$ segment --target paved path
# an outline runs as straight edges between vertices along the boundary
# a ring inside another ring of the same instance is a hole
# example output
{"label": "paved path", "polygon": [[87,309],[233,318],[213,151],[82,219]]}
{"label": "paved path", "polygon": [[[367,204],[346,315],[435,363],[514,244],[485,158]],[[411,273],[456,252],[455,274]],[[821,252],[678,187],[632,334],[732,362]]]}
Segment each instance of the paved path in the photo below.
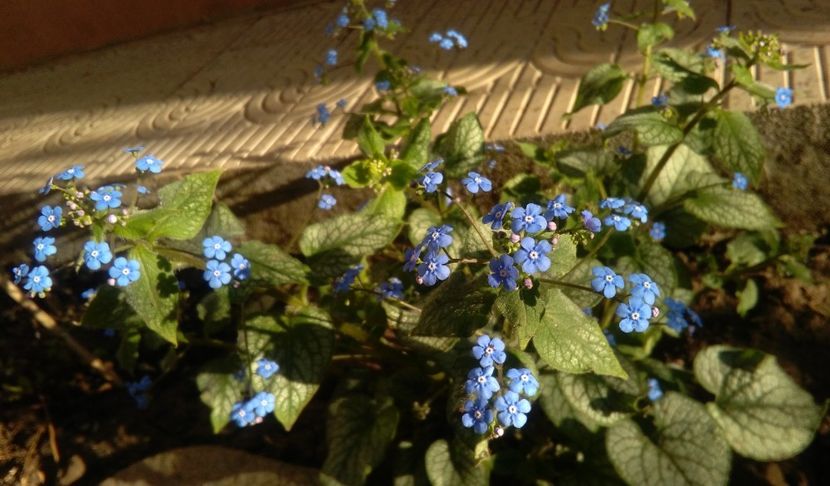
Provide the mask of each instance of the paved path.
{"label": "paved path", "polygon": [[[373,99],[371,80],[344,67],[335,71],[331,85],[318,86],[311,72],[331,41],[322,34],[325,24],[335,16],[342,2],[321,1],[283,10],[236,19],[69,58],[0,79],[0,195],[35,190],[53,173],[75,163],[85,164],[90,178],[122,177],[132,172],[132,161],[119,151],[124,146],[141,144],[166,161],[169,169],[219,166],[229,168],[284,162],[325,161],[354,154],[355,145],[340,139],[343,117],[336,116],[324,128],[310,123],[316,104],[346,98],[352,105]],[[580,76],[594,64],[612,59],[630,68],[637,62],[634,39],[619,27],[598,34],[589,23],[598,0],[400,0],[393,14],[412,30],[399,39],[400,49],[411,60],[451,83],[468,86],[470,95],[449,103],[434,119],[440,131],[459,113],[479,112],[489,139],[536,136],[607,122],[632,102],[631,84],[610,107],[584,110],[567,123],[560,118],[572,105]],[[699,21],[680,23],[674,45],[704,48],[716,27],[728,23],[743,29],[762,29],[779,32],[791,63],[811,63],[808,69],[787,74],[761,70],[754,74],[767,83],[794,87],[797,105],[827,101],[830,53],[830,2],[823,0],[695,0]],[[469,36],[471,48],[460,52],[443,52],[425,42],[430,32],[455,27]],[[625,12],[652,0],[616,0],[614,9]],[[748,97],[736,93],[728,101],[734,108],[753,109]],[[341,43],[341,60],[352,39]],[[649,88],[654,94],[662,88],[656,84]]]}

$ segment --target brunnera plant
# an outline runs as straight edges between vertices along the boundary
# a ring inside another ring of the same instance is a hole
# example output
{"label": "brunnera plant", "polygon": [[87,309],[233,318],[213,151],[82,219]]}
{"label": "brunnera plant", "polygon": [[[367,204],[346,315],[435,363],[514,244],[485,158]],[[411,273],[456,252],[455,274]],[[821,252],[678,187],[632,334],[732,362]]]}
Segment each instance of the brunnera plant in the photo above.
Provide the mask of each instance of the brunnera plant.
{"label": "brunnera plant", "polygon": [[[82,325],[117,329],[122,339],[117,355],[122,367],[132,373],[142,340],[154,347],[213,346],[223,355],[205,366],[195,380],[217,433],[227,427],[251,427],[272,416],[290,431],[324,382],[332,383],[326,425],[327,456],[321,467],[321,482],[359,485],[370,477],[403,484],[487,484],[491,475],[511,476],[523,482],[596,480],[634,484],[726,484],[733,452],[760,461],[792,458],[810,443],[824,410],[767,355],[757,350],[712,345],[698,353],[690,370],[649,356],[662,339],[676,339],[704,325],[694,309],[688,271],[671,249],[691,245],[713,229],[728,239],[728,268],[710,260],[702,279],[706,286],[738,288],[739,312],[749,312],[759,297],[751,272],[770,265],[785,274],[810,278],[801,260],[811,241],[791,241],[778,235],[779,221],[758,195],[747,190],[763,179],[764,150],[760,137],[745,114],[726,110],[721,102],[730,90],[744,90],[764,104],[789,105],[793,92],[756,83],[749,71],[757,65],[786,70],[776,36],[721,27],[704,53],[665,46],[674,34],[665,17],[695,18],[686,0],[657,0],[649,11],[621,18],[608,2],[595,11],[594,27],[633,29],[643,58],[642,69],[632,74],[613,64],[598,65],[583,77],[573,110],[610,102],[632,78],[640,104],[597,131],[594,144],[519,145],[520,151],[539,164],[547,177],[517,173],[499,188],[495,182],[506,148],[486,141],[475,112],[456,119],[445,133],[434,134],[429,119],[446,100],[467,94],[463,88],[432,79],[384,47],[406,28],[386,12],[395,2],[373,7],[363,0],[350,0],[326,30],[327,36],[357,39],[354,64],[359,71],[374,65],[377,100],[349,109],[347,99],[318,107],[314,122],[326,124],[332,116],[348,116],[343,136],[356,142],[362,154],[341,171],[321,164],[306,175],[319,183],[318,211],[332,211],[338,203],[329,188],[346,185],[375,195],[363,208],[308,224],[290,249],[244,238],[244,227],[226,206],[213,200],[219,172],[195,173],[153,192],[142,185],[148,175],[160,172],[164,162],[137,147],[125,150],[137,159],[138,184],[82,188],[83,167],[76,166],[52,178],[43,191],[60,191],[64,205],[43,207],[38,223],[45,233],[70,222],[91,232],[74,270],[104,272],[109,281],[93,292]],[[51,236],[35,239],[33,269],[23,264],[14,270],[15,281],[33,296],[44,295],[54,285],[46,261],[58,251]],[[180,327],[191,290],[180,285],[183,270],[198,268],[204,281],[196,311],[199,326]],[[463,50],[469,41],[452,28],[423,39],[428,49]],[[127,386],[141,408],[151,400],[153,379],[147,376]],[[331,48],[315,71],[323,84],[342,56]],[[660,77],[667,90],[647,102],[643,87]],[[728,65],[730,75],[723,85],[711,75],[719,63]]]}

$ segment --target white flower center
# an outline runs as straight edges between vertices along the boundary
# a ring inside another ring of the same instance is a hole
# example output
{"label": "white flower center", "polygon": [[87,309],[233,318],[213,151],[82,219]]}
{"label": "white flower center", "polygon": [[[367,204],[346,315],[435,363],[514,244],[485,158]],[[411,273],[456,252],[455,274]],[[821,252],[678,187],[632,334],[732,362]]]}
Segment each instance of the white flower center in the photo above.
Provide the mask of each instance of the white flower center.
{"label": "white flower center", "polygon": [[94,258],[97,258],[99,253],[97,250],[94,250],[90,252],[90,256]]}
{"label": "white flower center", "polygon": [[428,268],[430,271],[434,271],[436,269],[437,265],[434,263],[430,263],[428,264]]}
{"label": "white flower center", "polygon": [[523,374],[521,375],[520,376],[520,380],[524,382],[528,381],[528,376],[527,374]]}
{"label": "white flower center", "polygon": [[473,415],[475,419],[481,419],[483,414],[482,413],[481,411],[477,410],[476,410]]}
{"label": "white flower center", "polygon": [[482,375],[477,378],[478,383],[483,384],[485,384],[487,380],[486,376]]}
{"label": "white flower center", "polygon": [[605,280],[610,283],[611,282],[613,282],[613,276],[611,275],[606,275]]}
{"label": "white flower center", "polygon": [[534,220],[533,216],[529,215],[526,215],[524,219],[526,223],[532,223]]}
{"label": "white flower center", "polygon": [[485,354],[489,355],[493,353],[494,351],[494,350],[493,346],[489,345],[484,349]]}
{"label": "white flower center", "polygon": [[216,243],[215,245],[214,243],[214,249],[217,250],[221,249],[221,245],[220,243]]}
{"label": "white flower center", "polygon": [[642,284],[645,289],[650,289],[651,286],[650,282],[645,282]]}
{"label": "white flower center", "polygon": [[474,181],[476,184],[480,184],[481,183],[481,179],[480,177],[476,177],[475,176]]}
{"label": "white flower center", "polygon": [[122,274],[126,276],[130,274],[130,269],[128,268],[123,268],[121,272]]}
{"label": "white flower center", "polygon": [[103,194],[102,200],[106,202],[110,201],[111,197],[110,195],[105,194],[104,196]]}
{"label": "white flower center", "polygon": [[631,317],[632,320],[639,320],[640,316],[638,312],[632,312]]}
{"label": "white flower center", "polygon": [[518,411],[517,407],[514,405],[510,405],[508,408],[508,412],[511,414],[516,414]]}
{"label": "white flower center", "polygon": [[51,215],[47,217],[47,220],[50,222],[54,222],[55,220],[55,216],[53,215]]}
{"label": "white flower center", "polygon": [[501,269],[499,272],[499,276],[503,278],[506,278],[508,275],[508,271],[505,269]]}
{"label": "white flower center", "polygon": [[42,243],[39,243],[36,248],[38,249],[36,250],[42,250],[44,246]]}
{"label": "white flower center", "polygon": [[32,279],[33,282],[35,283],[39,283],[41,278],[38,276],[34,276]]}
{"label": "white flower center", "polygon": [[221,272],[219,270],[215,270],[213,273],[214,277],[218,277],[217,278],[221,276]]}
{"label": "white flower center", "polygon": [[536,251],[532,251],[529,253],[529,257],[532,261],[533,260],[537,259],[539,255],[538,254]]}

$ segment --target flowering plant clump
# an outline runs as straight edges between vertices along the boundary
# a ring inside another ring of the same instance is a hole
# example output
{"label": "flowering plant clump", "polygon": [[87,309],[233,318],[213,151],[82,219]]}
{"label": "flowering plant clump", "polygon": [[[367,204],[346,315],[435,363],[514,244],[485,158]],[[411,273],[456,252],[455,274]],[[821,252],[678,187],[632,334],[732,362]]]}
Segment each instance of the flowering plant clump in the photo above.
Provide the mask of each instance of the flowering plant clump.
{"label": "flowering plant clump", "polygon": [[[60,191],[64,204],[41,208],[32,261],[14,268],[13,279],[32,295],[43,295],[60,282],[47,266],[62,253],[52,234],[69,223],[91,231],[78,262],[78,272],[106,272],[84,315],[83,326],[119,327],[122,367],[132,371],[142,338],[182,347],[208,345],[219,354],[195,378],[215,431],[275,420],[286,430],[294,428],[312,399],[330,399],[326,421],[326,457],[321,466],[322,483],[488,484],[491,476],[531,483],[591,480],[614,484],[726,484],[733,452],[755,460],[782,460],[808,446],[821,417],[821,408],[779,368],[774,358],[754,350],[712,345],[699,352],[692,363],[664,363],[650,355],[661,342],[685,343],[704,322],[695,310],[697,288],[676,249],[696,244],[706,232],[719,231],[728,243],[729,268],[712,261],[702,285],[737,289],[740,313],[752,311],[759,288],[744,272],[767,266],[804,276],[804,265],[776,231],[781,222],[751,189],[762,182],[764,155],[760,137],[746,115],[726,110],[721,103],[728,91],[745,90],[764,104],[789,105],[794,93],[763,85],[751,77],[753,67],[786,70],[775,36],[723,27],[700,53],[664,46],[675,35],[667,17],[695,18],[685,0],[662,0],[635,18],[616,15],[613,2],[602,3],[590,21],[598,30],[632,28],[644,60],[642,72],[628,73],[615,64],[601,64],[582,78],[572,111],[613,100],[628,79],[635,84],[637,106],[603,127],[587,145],[518,143],[514,146],[541,166],[544,176],[520,174],[502,183],[506,154],[515,147],[486,142],[476,113],[463,114],[443,133],[434,133],[431,117],[448,99],[466,95],[465,88],[431,78],[384,47],[406,28],[390,11],[395,4],[350,0],[325,29],[334,47],[356,40],[355,55],[332,47],[323,52],[315,75],[326,84],[328,71],[352,60],[359,72],[374,66],[375,99],[359,107],[338,99],[332,112],[322,103],[312,117],[323,125],[336,115],[345,117],[343,137],[356,143],[361,155],[341,169],[319,164],[305,175],[319,186],[308,224],[288,248],[244,239],[244,226],[227,207],[213,200],[219,172],[196,173],[155,191],[140,184],[163,169],[163,161],[131,147],[140,182],[81,189],[83,166],[75,166],[51,179],[43,192]],[[424,45],[463,54],[474,40],[449,26],[424,38]],[[330,192],[340,186],[372,192],[372,198],[353,213]],[[140,407],[152,406],[152,378],[128,388]],[[647,101],[644,85],[659,78],[665,91]],[[729,63],[731,77],[721,84],[712,75],[720,63]],[[194,267],[201,278],[191,283],[182,276]],[[197,301],[195,312],[186,312],[187,301]],[[197,315],[197,326],[179,321]]]}

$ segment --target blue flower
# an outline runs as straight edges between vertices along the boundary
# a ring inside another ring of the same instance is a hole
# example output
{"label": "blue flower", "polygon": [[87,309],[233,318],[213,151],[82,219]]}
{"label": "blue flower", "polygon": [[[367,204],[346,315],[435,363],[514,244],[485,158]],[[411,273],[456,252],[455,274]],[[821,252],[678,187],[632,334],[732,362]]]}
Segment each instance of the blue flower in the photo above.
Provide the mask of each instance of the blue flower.
{"label": "blue flower", "polygon": [[395,277],[390,277],[387,281],[380,284],[378,288],[378,292],[382,298],[393,299],[403,299],[404,287],[402,281]]}
{"label": "blue flower", "polygon": [[85,300],[90,300],[96,296],[97,292],[95,289],[91,288],[84,290],[79,296]]}
{"label": "blue flower", "polygon": [[594,290],[601,293],[608,299],[612,298],[616,295],[617,289],[622,289],[624,286],[624,281],[622,277],[618,275],[611,269],[605,266],[597,266],[592,269],[592,273],[594,277],[592,280],[591,285]]}
{"label": "blue flower", "polygon": [[152,155],[148,154],[141,157],[136,160],[135,166],[138,171],[143,173],[148,171],[152,173],[157,174],[161,172],[163,165],[163,161]]}
{"label": "blue flower", "polygon": [[716,28],[715,31],[720,34],[728,34],[735,30],[736,27],[732,25],[724,25]]}
{"label": "blue flower", "polygon": [[346,12],[341,12],[336,19],[335,23],[338,27],[343,28],[347,27],[349,25],[350,21],[350,20]]}
{"label": "blue flower", "polygon": [[603,332],[610,346],[616,346],[616,339],[614,335],[609,331],[608,330],[604,330]]}
{"label": "blue flower", "polygon": [[344,274],[336,279],[334,285],[334,289],[335,293],[339,293],[348,291],[355,280],[363,268],[363,264],[357,264],[348,269]]}
{"label": "blue flower", "polygon": [[513,206],[513,202],[507,202],[502,204],[497,204],[491,208],[490,212],[482,218],[483,223],[489,224],[494,231],[502,229],[504,216],[508,213]]}
{"label": "blue flower", "polygon": [[336,49],[329,49],[326,53],[326,64],[333,66],[337,64],[338,60],[338,53]]}
{"label": "blue flower", "polygon": [[583,210],[581,213],[582,218],[584,227],[593,233],[597,233],[601,231],[602,224],[599,218],[595,217],[591,211],[587,210]]}
{"label": "blue flower", "polygon": [[609,14],[611,6],[610,1],[600,5],[595,12],[592,20],[592,24],[599,30],[604,30],[607,26],[609,19]]}
{"label": "blue flower", "polygon": [[648,393],[647,393],[649,400],[653,402],[658,400],[663,396],[663,392],[657,379],[653,378],[649,378],[647,381],[648,387]]}
{"label": "blue flower", "polygon": [[516,263],[521,264],[522,269],[526,274],[541,273],[546,271],[550,268],[551,262],[547,255],[551,250],[551,246],[549,242],[545,240],[537,241],[530,237],[526,237],[521,240],[520,249],[515,252],[514,257]]}
{"label": "blue flower", "polygon": [[638,299],[632,298],[627,303],[623,303],[618,306],[616,310],[616,314],[623,319],[619,324],[620,329],[625,333],[629,333],[633,331],[639,332],[643,332],[648,328],[651,315],[651,307]]}
{"label": "blue flower", "polygon": [[348,103],[348,102],[346,99],[342,98],[336,102],[336,107],[342,110],[343,110],[347,107]]}
{"label": "blue flower", "polygon": [[130,155],[135,155],[139,153],[144,150],[145,146],[134,146],[130,147],[127,147],[121,150],[125,153],[132,154]]}
{"label": "blue flower", "polygon": [[600,203],[600,208],[605,209],[619,209],[624,207],[626,203],[625,199],[614,197],[604,198]]}
{"label": "blue flower", "polygon": [[373,31],[376,24],[376,23],[374,19],[370,17],[367,17],[363,22],[364,29],[367,31]]}
{"label": "blue flower", "polygon": [[495,369],[491,366],[484,368],[478,367],[471,369],[468,375],[468,379],[465,384],[465,392],[469,394],[474,394],[481,399],[489,400],[495,392],[499,391],[500,387],[498,381],[492,376]]}
{"label": "blue flower", "polygon": [[112,259],[112,254],[108,243],[104,242],[97,242],[93,240],[85,242],[83,257],[85,263],[90,270],[99,270],[103,264],[109,263]]}
{"label": "blue flower", "polygon": [[208,282],[210,287],[214,289],[217,289],[229,283],[231,279],[231,268],[227,263],[212,259],[207,261],[203,276],[204,280]]}
{"label": "blue flower", "polygon": [[440,165],[445,161],[441,158],[439,158],[432,161],[427,162],[420,170],[429,172],[433,171]]}
{"label": "blue flower", "polygon": [[525,230],[528,233],[536,233],[541,231],[546,228],[547,222],[542,214],[542,209],[539,205],[532,203],[528,203],[524,208],[518,207],[512,211],[511,215],[512,221],[511,228],[514,233],[518,233]]}
{"label": "blue flower", "polygon": [[450,274],[450,268],[446,265],[450,259],[444,253],[430,252],[422,259],[422,263],[417,268],[417,272],[421,282],[423,285],[432,286],[436,284],[438,280],[446,280]]}
{"label": "blue flower", "polygon": [[329,210],[335,206],[337,202],[336,198],[330,194],[323,194],[318,202],[318,208],[325,210]]}
{"label": "blue flower", "polygon": [[380,80],[375,83],[375,88],[379,91],[383,92],[384,91],[388,91],[391,87],[391,85],[390,81],[386,80]]}
{"label": "blue flower", "polygon": [[232,258],[230,263],[231,269],[232,267],[233,276],[239,280],[243,280],[247,279],[250,275],[250,262],[242,255],[238,253],[235,253]]}
{"label": "blue flower", "polygon": [[129,382],[126,384],[128,393],[134,400],[138,409],[143,410],[148,407],[149,398],[146,392],[150,389],[152,382],[149,376],[145,375],[140,381],[134,382]]}
{"label": "blue flower", "polygon": [[654,107],[661,108],[668,106],[668,96],[664,94],[659,95],[652,98],[651,102]]}
{"label": "blue flower", "polygon": [[458,92],[456,88],[448,85],[443,88],[444,95],[445,94],[449,96],[454,97],[458,96]]}
{"label": "blue flower", "polygon": [[635,201],[627,200],[625,205],[622,210],[624,214],[628,215],[633,218],[640,220],[641,223],[646,223],[648,219],[648,209],[643,205]]}
{"label": "blue flower", "polygon": [[478,435],[483,435],[488,429],[493,420],[493,413],[489,408],[487,400],[479,398],[475,400],[469,400],[464,403],[464,413],[462,416],[462,423],[464,427],[473,429]]}
{"label": "blue flower", "polygon": [[116,279],[117,285],[124,287],[139,279],[140,275],[140,266],[138,260],[128,260],[123,257],[117,257],[109,269],[109,275],[111,278]]}
{"label": "blue flower", "polygon": [[404,263],[403,270],[407,272],[415,271],[421,253],[424,247],[420,244],[412,248],[405,250],[404,259]]}
{"label": "blue flower", "polygon": [[487,143],[489,144],[485,144],[485,150],[499,153],[503,153],[505,150],[504,146],[501,145],[497,143]]}
{"label": "blue flower", "polygon": [[37,221],[42,231],[48,231],[54,228],[58,228],[61,224],[62,210],[61,206],[50,207],[52,206],[45,206],[41,208],[41,215],[39,216]]}
{"label": "blue flower", "polygon": [[618,231],[624,231],[628,229],[631,225],[631,220],[627,217],[615,214],[607,216],[603,219],[603,223],[607,226],[613,226]]}
{"label": "blue flower", "polygon": [[498,412],[498,418],[502,425],[506,427],[513,426],[517,428],[523,427],[527,420],[526,414],[530,412],[531,407],[529,401],[522,398],[516,393],[512,391],[508,391],[496,399],[495,403],[495,407]]}
{"label": "blue flower", "polygon": [[19,284],[23,278],[27,276],[29,272],[29,266],[24,263],[12,268],[13,280],[15,284]]}
{"label": "blue flower", "polygon": [[575,211],[575,209],[567,204],[565,194],[561,194],[556,196],[553,200],[548,201],[547,206],[547,210],[544,215],[547,220],[560,219],[566,219],[569,215]]}
{"label": "blue flower", "polygon": [[507,371],[505,376],[510,380],[509,385],[510,390],[516,393],[524,394],[531,397],[535,395],[539,388],[539,384],[537,380],[529,369],[525,368],[515,369],[517,368],[512,368]]}
{"label": "blue flower", "polygon": [[706,53],[708,57],[715,59],[723,59],[725,56],[724,51],[713,46],[714,45],[709,45],[708,47],[707,45]]}
{"label": "blue flower", "polygon": [[321,103],[317,105],[317,112],[314,118],[314,121],[319,123],[322,125],[326,125],[331,117],[331,114],[326,105]]}
{"label": "blue flower", "polygon": [[372,16],[374,19],[375,23],[379,28],[383,30],[387,29],[388,25],[388,18],[387,13],[384,9],[376,8],[372,10]]}
{"label": "blue flower", "polygon": [[[319,80],[324,76],[325,70],[323,66],[321,65],[316,65],[313,72],[315,78]],[[316,119],[313,120],[316,121]]]}
{"label": "blue flower", "polygon": [[255,373],[266,380],[278,372],[280,368],[278,364],[274,361],[269,359],[264,358],[260,358],[256,363],[257,367]]}
{"label": "blue flower", "polygon": [[122,193],[114,188],[113,186],[104,186],[90,193],[90,199],[95,202],[95,209],[98,211],[105,211],[112,208],[117,208],[121,206],[121,201]]}
{"label": "blue flower", "polygon": [[52,285],[52,280],[46,267],[42,265],[40,265],[31,269],[31,270],[27,275],[27,280],[23,288],[33,294],[48,291]]}
{"label": "blue flower", "polygon": [[231,243],[218,236],[211,236],[203,239],[203,253],[206,258],[214,258],[218,260],[224,260],[229,252],[231,251],[232,247]]}
{"label": "blue flower", "polygon": [[275,397],[271,393],[262,391],[256,394],[249,402],[251,408],[256,416],[263,418],[268,414],[273,413],[275,406]]}
{"label": "blue flower", "polygon": [[679,333],[690,326],[687,317],[698,327],[702,326],[702,321],[697,313],[691,309],[682,302],[671,298],[667,298],[663,301],[669,308],[667,315],[668,326]]}
{"label": "blue flower", "polygon": [[788,107],[792,103],[793,97],[793,90],[789,88],[784,87],[780,87],[776,89],[775,97],[775,101],[778,107],[783,108]]}
{"label": "blue flower", "polygon": [[431,252],[436,252],[442,248],[448,247],[452,244],[453,240],[450,234],[454,229],[450,226],[445,224],[440,226],[432,226],[427,229],[425,237],[421,244],[427,248]]}
{"label": "blue flower", "polygon": [[150,191],[147,187],[142,185],[138,185],[136,188],[137,193],[143,195],[149,194],[151,192]]}
{"label": "blue flower", "polygon": [[54,180],[54,176],[53,176],[48,179],[48,180],[45,185],[38,189],[38,194],[45,195],[49,194],[52,188],[52,185]]}
{"label": "blue flower", "polygon": [[85,176],[84,171],[84,165],[74,165],[74,166],[64,171],[57,175],[57,178],[64,181],[69,181],[74,179],[79,180]]}
{"label": "blue flower", "polygon": [[254,404],[248,400],[244,402],[239,402],[233,405],[230,417],[231,419],[237,426],[241,428],[252,424],[256,418],[253,408],[254,408]]}
{"label": "blue flower", "polygon": [[34,251],[34,258],[39,262],[44,262],[48,256],[54,255],[58,250],[54,244],[55,240],[53,237],[38,237],[33,241]]}
{"label": "blue flower", "polygon": [[647,275],[640,273],[634,273],[629,276],[629,282],[633,284],[631,295],[633,299],[637,299],[642,301],[650,306],[654,304],[656,298],[660,296],[660,291],[658,285]]}
{"label": "blue flower", "polygon": [[430,171],[423,175],[420,180],[419,183],[424,187],[426,192],[429,193],[435,192],[443,180],[443,174],[439,172],[432,172]]}
{"label": "blue flower", "polygon": [[461,182],[469,192],[475,194],[480,190],[483,192],[490,192],[492,188],[492,182],[477,172],[472,171],[467,174],[467,177],[463,178]]}
{"label": "blue flower", "polygon": [[492,272],[488,277],[488,282],[491,287],[496,288],[500,286],[510,291],[517,289],[517,280],[519,277],[519,272],[514,266],[514,259],[509,255],[501,255],[500,257],[492,259],[489,264],[490,271]]}
{"label": "blue flower", "polygon": [[443,40],[444,36],[440,33],[436,32],[434,32],[429,36],[428,41],[430,43],[439,43]]}
{"label": "blue flower", "polygon": [[446,32],[446,36],[454,40],[457,47],[463,49],[468,47],[468,42],[465,36],[455,30],[451,29]]}
{"label": "blue flower", "polygon": [[732,187],[738,190],[743,191],[747,189],[748,185],[748,181],[746,177],[740,172],[736,172],[733,176]]}
{"label": "blue flower", "polygon": [[488,335],[482,335],[476,339],[476,344],[472,349],[472,354],[479,362],[480,366],[486,368],[494,365],[494,363],[500,365],[504,363],[506,359],[505,344],[499,337],[492,338]]}
{"label": "blue flower", "polygon": [[666,236],[666,227],[664,223],[660,222],[655,222],[649,231],[649,235],[653,240],[658,242],[663,240]]}

